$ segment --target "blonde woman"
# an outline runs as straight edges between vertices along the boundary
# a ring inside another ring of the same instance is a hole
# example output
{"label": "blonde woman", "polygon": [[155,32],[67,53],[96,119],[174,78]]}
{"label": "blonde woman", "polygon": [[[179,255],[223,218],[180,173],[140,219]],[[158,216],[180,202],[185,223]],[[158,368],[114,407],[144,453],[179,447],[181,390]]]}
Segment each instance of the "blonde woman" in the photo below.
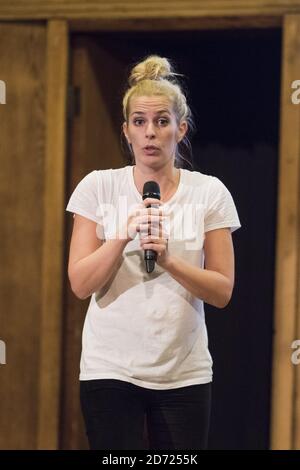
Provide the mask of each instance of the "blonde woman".
{"label": "blonde woman", "polygon": [[[70,198],[67,209],[75,215],[69,255],[68,274],[72,291],[80,299],[91,297],[84,324],[80,370],[80,394],[87,435],[91,449],[143,449],[143,419],[146,414],[149,445],[150,449],[205,449],[207,445],[211,405],[212,359],[208,349],[207,331],[205,321],[204,302],[223,309],[231,299],[234,283],[234,252],[231,233],[241,226],[235,205],[230,192],[219,178],[181,167],[187,160],[182,154],[183,149],[191,150],[187,135],[193,127],[192,114],[171,63],[167,58],[152,55],[137,63],[131,70],[128,88],[123,99],[123,135],[130,149],[133,163],[117,169],[95,170],[86,175],[78,184]],[[143,197],[144,184],[150,180],[159,184],[161,198]],[[146,272],[144,258],[145,250],[153,250],[157,255],[153,272]]]}

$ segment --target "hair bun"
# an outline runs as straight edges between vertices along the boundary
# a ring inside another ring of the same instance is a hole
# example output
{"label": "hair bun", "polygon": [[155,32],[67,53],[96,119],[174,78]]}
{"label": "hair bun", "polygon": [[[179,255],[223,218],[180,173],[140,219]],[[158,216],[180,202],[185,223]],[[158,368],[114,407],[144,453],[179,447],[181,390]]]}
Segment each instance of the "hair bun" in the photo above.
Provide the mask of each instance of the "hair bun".
{"label": "hair bun", "polygon": [[169,59],[161,57],[157,55],[151,55],[141,62],[134,66],[132,70],[128,81],[130,86],[134,86],[139,82],[146,79],[154,80],[158,80],[166,78],[170,76],[181,75],[174,72],[171,65]]}

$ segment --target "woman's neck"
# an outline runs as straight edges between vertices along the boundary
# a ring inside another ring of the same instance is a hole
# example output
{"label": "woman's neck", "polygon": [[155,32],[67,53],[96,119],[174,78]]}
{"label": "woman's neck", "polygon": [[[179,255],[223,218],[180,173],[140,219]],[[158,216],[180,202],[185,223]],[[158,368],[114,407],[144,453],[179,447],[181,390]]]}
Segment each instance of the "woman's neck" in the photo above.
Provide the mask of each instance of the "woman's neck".
{"label": "woman's neck", "polygon": [[160,185],[161,201],[165,202],[170,199],[177,189],[180,181],[180,169],[173,167],[168,171],[164,169],[160,171],[154,171],[148,168],[146,172],[141,169],[136,165],[133,168],[133,176],[135,184],[140,194],[144,193],[143,192],[143,187],[145,182],[150,181],[155,181]]}

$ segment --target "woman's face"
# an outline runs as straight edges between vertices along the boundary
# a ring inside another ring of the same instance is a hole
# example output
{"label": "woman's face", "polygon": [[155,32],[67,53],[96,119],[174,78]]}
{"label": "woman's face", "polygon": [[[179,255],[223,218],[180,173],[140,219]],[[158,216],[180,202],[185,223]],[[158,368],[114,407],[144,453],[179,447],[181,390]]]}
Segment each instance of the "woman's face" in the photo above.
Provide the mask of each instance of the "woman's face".
{"label": "woman's face", "polygon": [[[136,162],[140,162],[148,166],[155,167],[161,166],[168,161],[175,159],[176,147],[178,143],[184,136],[187,130],[187,124],[185,120],[178,126],[176,120],[170,101],[165,96],[153,96],[151,97],[144,96],[140,97],[133,97],[129,104],[129,111],[128,124],[123,122],[123,131],[128,141],[132,146]],[[151,150],[144,148],[148,145],[157,147]]]}

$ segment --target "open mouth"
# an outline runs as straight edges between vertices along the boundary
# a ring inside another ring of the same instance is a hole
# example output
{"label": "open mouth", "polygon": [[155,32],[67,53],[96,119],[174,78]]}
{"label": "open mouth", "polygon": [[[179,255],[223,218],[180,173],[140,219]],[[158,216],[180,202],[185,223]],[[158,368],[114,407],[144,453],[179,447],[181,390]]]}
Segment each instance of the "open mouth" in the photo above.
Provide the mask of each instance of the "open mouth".
{"label": "open mouth", "polygon": [[158,152],[159,150],[159,148],[155,146],[145,146],[147,147],[143,147],[145,148],[143,149],[146,154],[153,154]]}

